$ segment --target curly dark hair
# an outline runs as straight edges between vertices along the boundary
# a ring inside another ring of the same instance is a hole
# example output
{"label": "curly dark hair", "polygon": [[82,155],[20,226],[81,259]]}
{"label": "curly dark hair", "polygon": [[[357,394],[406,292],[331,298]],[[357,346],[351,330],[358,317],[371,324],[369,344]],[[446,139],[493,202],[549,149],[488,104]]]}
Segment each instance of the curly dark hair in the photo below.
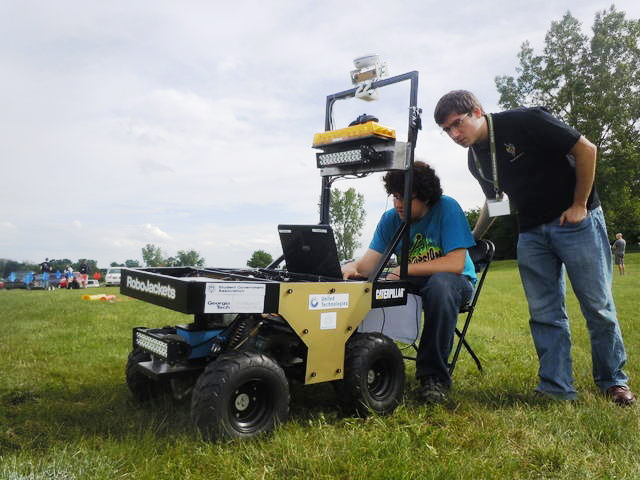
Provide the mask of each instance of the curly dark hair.
{"label": "curly dark hair", "polygon": [[[413,176],[412,193],[429,207],[433,206],[442,197],[442,190],[439,178],[433,169],[427,164],[421,161],[415,161],[413,168]],[[384,185],[387,193],[391,195],[404,195],[404,171],[388,171],[383,178]]]}

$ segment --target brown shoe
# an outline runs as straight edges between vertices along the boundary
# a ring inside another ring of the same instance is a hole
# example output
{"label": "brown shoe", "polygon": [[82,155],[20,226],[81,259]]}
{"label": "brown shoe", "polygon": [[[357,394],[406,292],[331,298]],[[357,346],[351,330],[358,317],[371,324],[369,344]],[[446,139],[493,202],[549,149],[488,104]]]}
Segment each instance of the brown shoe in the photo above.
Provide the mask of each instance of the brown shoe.
{"label": "brown shoe", "polygon": [[611,398],[613,402],[620,406],[628,406],[634,404],[636,400],[635,396],[627,386],[612,386],[606,390],[606,395]]}

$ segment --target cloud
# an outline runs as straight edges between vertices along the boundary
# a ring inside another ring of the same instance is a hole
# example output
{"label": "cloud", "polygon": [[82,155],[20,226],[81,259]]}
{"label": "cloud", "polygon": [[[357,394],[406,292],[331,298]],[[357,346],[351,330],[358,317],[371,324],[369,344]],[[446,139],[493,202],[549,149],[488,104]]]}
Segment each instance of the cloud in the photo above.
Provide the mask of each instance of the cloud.
{"label": "cloud", "polygon": [[17,228],[14,224],[10,222],[0,221],[0,232],[3,234],[16,231],[18,229]]}
{"label": "cloud", "polygon": [[171,238],[170,235],[163,231],[159,227],[149,224],[144,224],[144,231],[143,235],[147,238],[149,238],[153,241],[162,240],[167,240]]}
{"label": "cloud", "polygon": [[160,162],[150,159],[143,159],[138,161],[141,173],[144,175],[156,173],[174,172],[173,168],[170,167]]}

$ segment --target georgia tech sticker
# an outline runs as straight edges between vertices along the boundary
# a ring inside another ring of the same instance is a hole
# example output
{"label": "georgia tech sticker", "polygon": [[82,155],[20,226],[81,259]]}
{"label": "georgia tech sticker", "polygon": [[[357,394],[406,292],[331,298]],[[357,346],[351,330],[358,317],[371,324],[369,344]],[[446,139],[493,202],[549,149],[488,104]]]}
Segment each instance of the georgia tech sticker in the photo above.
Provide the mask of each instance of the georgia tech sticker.
{"label": "georgia tech sticker", "polygon": [[222,282],[218,283],[206,283],[204,313],[261,313],[264,308],[264,302],[266,287],[264,284],[252,283],[228,282]]}

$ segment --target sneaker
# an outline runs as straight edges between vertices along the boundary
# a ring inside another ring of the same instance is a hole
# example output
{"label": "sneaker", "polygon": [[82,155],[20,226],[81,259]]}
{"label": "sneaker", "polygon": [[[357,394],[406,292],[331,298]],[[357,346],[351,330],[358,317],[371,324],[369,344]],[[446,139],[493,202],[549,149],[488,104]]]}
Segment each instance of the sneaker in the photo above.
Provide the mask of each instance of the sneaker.
{"label": "sneaker", "polygon": [[421,382],[421,386],[418,391],[419,395],[424,402],[428,404],[435,404],[444,403],[447,399],[447,394],[448,388],[436,378],[432,377],[428,377]]}

